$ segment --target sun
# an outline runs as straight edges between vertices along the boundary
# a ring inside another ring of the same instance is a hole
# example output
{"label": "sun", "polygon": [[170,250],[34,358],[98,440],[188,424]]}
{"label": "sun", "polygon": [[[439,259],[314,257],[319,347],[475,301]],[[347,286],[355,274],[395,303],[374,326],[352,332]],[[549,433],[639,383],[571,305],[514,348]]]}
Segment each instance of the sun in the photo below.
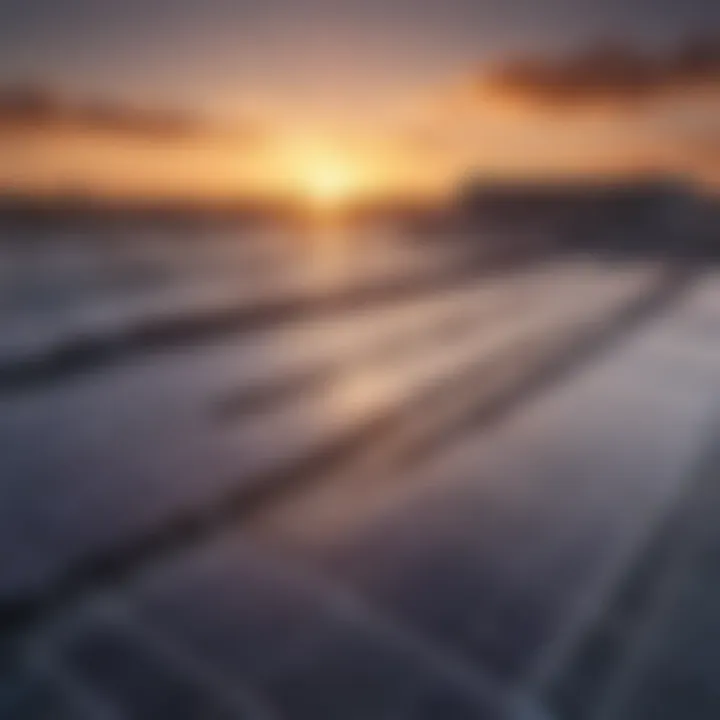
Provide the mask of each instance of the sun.
{"label": "sun", "polygon": [[302,192],[310,204],[318,208],[329,209],[341,207],[353,199],[359,192],[359,182],[358,178],[351,168],[336,162],[322,161],[318,160],[305,168],[303,176],[300,180]]}
{"label": "sun", "polygon": [[368,158],[359,156],[356,150],[330,138],[319,138],[311,135],[296,138],[284,148],[283,157],[284,177],[289,183],[287,187],[294,198],[298,201],[312,214],[323,218],[343,215],[357,204],[361,204],[377,191],[377,174],[369,163]]}

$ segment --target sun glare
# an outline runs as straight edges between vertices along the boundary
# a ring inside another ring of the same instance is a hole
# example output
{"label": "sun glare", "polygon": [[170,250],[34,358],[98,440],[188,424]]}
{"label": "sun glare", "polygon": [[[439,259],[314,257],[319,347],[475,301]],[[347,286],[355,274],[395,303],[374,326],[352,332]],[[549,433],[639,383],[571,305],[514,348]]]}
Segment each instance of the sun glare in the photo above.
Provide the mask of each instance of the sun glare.
{"label": "sun glare", "polygon": [[313,206],[327,209],[336,208],[345,204],[359,193],[359,181],[351,169],[340,164],[323,161],[317,161],[306,168],[304,175],[300,180],[302,186],[301,190],[307,199]]}
{"label": "sun glare", "polygon": [[288,174],[294,192],[308,207],[324,214],[342,209],[353,202],[366,191],[369,179],[365,167],[352,154],[321,139],[311,138],[302,138],[291,145],[285,155]]}

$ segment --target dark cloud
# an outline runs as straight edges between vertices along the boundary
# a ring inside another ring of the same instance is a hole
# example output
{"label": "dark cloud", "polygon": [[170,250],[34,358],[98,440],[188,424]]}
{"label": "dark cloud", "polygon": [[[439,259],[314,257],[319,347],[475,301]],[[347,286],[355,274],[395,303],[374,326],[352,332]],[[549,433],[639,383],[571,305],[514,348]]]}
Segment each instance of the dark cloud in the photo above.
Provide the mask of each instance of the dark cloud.
{"label": "dark cloud", "polygon": [[604,44],[560,59],[521,58],[508,61],[495,66],[481,79],[494,90],[502,94],[554,106],[577,106],[600,103],[632,105],[693,92],[720,93],[720,35],[711,37],[688,39],[669,49],[653,52],[636,48],[628,44]]}
{"label": "dark cloud", "polygon": [[0,89],[0,131],[40,131],[67,130],[86,133],[156,140],[175,140],[220,134],[222,130],[209,122],[197,117],[170,111],[133,107],[119,103],[96,101],[78,101],[44,88],[15,86]]}

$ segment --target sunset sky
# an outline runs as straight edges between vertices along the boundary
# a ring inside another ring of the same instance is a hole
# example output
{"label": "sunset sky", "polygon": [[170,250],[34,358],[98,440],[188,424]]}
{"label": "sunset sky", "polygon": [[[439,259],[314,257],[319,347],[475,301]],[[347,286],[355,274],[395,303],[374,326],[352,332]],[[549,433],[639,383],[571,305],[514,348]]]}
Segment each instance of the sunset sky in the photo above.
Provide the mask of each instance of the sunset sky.
{"label": "sunset sky", "polygon": [[287,2],[275,0],[4,0],[0,5],[0,186],[6,189],[145,195],[270,195],[290,192],[310,195],[443,192],[468,172],[510,175],[620,172],[649,170],[684,173],[713,184],[720,180],[720,6],[715,0],[353,0]]}

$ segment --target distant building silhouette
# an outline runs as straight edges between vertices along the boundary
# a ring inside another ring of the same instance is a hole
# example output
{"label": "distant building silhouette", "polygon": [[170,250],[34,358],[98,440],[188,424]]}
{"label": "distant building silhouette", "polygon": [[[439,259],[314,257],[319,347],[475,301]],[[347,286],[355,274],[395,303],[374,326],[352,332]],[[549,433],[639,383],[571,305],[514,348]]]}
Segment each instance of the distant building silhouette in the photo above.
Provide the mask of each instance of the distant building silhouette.
{"label": "distant building silhouette", "polygon": [[717,227],[714,219],[717,215],[712,202],[704,199],[691,184],[674,178],[653,177],[618,181],[581,180],[519,182],[472,179],[460,186],[456,200],[456,214],[463,227],[496,233],[523,248],[534,242],[541,243],[547,248],[570,249],[631,253],[695,251],[698,247],[706,247]]}

